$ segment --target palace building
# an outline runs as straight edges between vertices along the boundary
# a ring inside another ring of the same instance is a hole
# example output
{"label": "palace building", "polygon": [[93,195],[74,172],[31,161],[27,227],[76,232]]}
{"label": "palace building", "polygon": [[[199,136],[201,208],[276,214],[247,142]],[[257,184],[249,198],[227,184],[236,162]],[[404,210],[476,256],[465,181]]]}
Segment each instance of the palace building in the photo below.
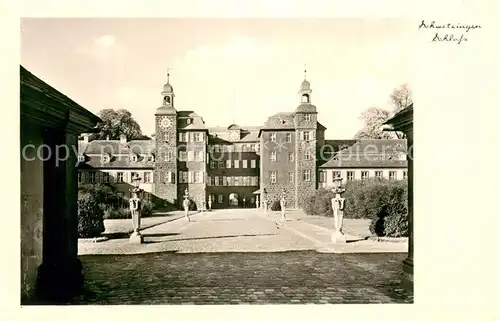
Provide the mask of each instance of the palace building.
{"label": "palace building", "polygon": [[[314,193],[317,188],[330,186],[333,175],[341,175],[345,180],[366,178],[372,176],[400,179],[405,178],[406,168],[405,152],[406,144],[404,140],[359,141],[353,140],[325,140],[325,127],[318,120],[317,108],[312,103],[311,84],[304,78],[298,93],[300,101],[296,109],[271,115],[262,126],[240,126],[236,124],[220,127],[207,127],[202,117],[194,111],[176,110],[174,89],[167,74],[167,82],[161,91],[162,105],[155,110],[155,134],[151,140],[127,140],[125,136],[118,140],[89,140],[86,134],[79,142],[79,183],[112,183],[120,194],[128,195],[134,175],[141,178],[141,187],[145,192],[145,196],[163,208],[180,208],[186,188],[196,208],[206,207],[210,197],[213,208],[242,207],[255,207],[257,199],[277,200],[284,190],[291,208],[301,208],[306,198]],[[379,149],[384,144],[386,151]],[[368,154],[366,148],[372,148]]]}

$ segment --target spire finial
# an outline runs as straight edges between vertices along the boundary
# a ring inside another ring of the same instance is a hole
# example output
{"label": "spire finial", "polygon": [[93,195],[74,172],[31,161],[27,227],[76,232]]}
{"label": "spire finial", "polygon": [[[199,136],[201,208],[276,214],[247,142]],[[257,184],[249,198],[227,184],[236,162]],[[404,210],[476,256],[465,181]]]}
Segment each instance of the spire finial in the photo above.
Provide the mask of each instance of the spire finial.
{"label": "spire finial", "polygon": [[306,76],[307,72],[306,64],[304,62],[304,80],[306,80]]}
{"label": "spire finial", "polygon": [[167,83],[169,83],[170,74],[171,70],[170,68],[167,68]]}

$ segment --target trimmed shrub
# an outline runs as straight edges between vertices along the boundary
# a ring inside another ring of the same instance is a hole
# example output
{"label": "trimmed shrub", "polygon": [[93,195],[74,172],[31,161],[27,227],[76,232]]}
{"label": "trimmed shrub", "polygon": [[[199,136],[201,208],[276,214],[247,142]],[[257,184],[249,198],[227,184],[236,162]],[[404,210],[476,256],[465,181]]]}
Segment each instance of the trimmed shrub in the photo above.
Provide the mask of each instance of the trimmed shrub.
{"label": "trimmed shrub", "polygon": [[303,210],[308,215],[332,216],[333,216],[333,212],[331,206],[331,198],[333,197],[333,193],[329,190],[325,189],[318,189],[314,195],[306,199]]}
{"label": "trimmed shrub", "polygon": [[78,200],[78,236],[81,238],[85,238],[98,237],[103,233],[105,229],[104,224],[104,212],[99,204],[97,199],[94,194],[90,193],[81,193]]}
{"label": "trimmed shrub", "polygon": [[[369,179],[363,181],[359,180],[347,182],[345,186],[346,191],[343,195],[346,200],[344,214],[344,218],[357,219],[371,219],[370,232],[375,235],[393,237],[408,236],[407,201],[407,180],[394,181],[375,179]],[[318,189],[314,195],[306,200],[303,209],[307,215],[333,216],[333,212],[331,208],[331,199],[333,196],[332,190]]]}
{"label": "trimmed shrub", "polygon": [[281,211],[281,206],[280,201],[275,199],[276,200],[272,200],[271,203],[270,210],[273,211]]}
{"label": "trimmed shrub", "polygon": [[152,214],[155,207],[155,204],[152,202],[148,200],[143,200],[142,202],[141,211],[142,209],[141,216],[144,217],[150,217]]}

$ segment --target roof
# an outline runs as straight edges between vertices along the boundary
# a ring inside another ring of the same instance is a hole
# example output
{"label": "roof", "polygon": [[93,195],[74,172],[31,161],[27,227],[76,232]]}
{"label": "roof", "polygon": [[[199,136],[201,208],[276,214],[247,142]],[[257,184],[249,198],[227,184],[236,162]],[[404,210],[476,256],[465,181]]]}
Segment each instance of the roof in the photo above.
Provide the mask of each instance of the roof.
{"label": "roof", "polygon": [[95,154],[100,155],[103,153],[108,153],[112,155],[123,154],[128,154],[132,153],[139,154],[146,154],[154,152],[155,148],[155,140],[132,140],[127,142],[123,144],[118,140],[93,140],[86,144],[79,140],[79,153],[90,155]]}
{"label": "roof", "polygon": [[317,111],[316,106],[310,103],[302,103],[296,108],[295,112],[298,113],[317,113]]}
{"label": "roof", "polygon": [[21,117],[27,117],[34,121],[38,121],[47,127],[57,127],[78,133],[94,131],[96,124],[102,120],[99,117],[84,108],[74,101],[34,75],[20,64],[20,111]]}
{"label": "roof", "polygon": [[[259,140],[258,135],[260,128],[259,126],[241,126],[236,124],[232,124],[227,127],[220,126],[208,128],[209,134],[209,142],[212,143],[222,143],[220,144],[231,142],[229,143],[248,142],[256,142]],[[240,139],[238,140],[230,139],[230,133],[235,130],[239,130],[240,134]]]}
{"label": "roof", "polygon": [[162,106],[158,108],[157,107],[155,115],[173,115],[177,114],[177,113],[176,109],[172,106]]}
{"label": "roof", "polygon": [[398,140],[380,139],[378,140],[362,140],[354,141],[350,140],[340,141],[326,141],[325,144],[330,145],[336,145],[338,148],[332,147],[335,152],[330,156],[331,158],[324,164],[319,167],[324,168],[353,167],[407,167],[406,156],[406,140]]}
{"label": "roof", "polygon": [[383,130],[388,131],[397,131],[401,130],[403,131],[413,125],[413,102],[411,105],[403,109],[397,113],[391,118],[384,123]]}
{"label": "roof", "polygon": [[183,130],[202,130],[206,131],[208,129],[205,124],[203,118],[193,111],[178,111],[177,115],[178,117],[177,124],[177,128]]}

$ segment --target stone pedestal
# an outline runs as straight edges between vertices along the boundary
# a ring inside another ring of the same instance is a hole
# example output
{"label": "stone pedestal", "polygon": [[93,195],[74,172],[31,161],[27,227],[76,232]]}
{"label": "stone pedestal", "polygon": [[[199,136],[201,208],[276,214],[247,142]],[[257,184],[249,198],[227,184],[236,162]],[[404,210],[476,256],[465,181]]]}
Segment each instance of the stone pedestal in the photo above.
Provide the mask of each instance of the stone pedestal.
{"label": "stone pedestal", "polygon": [[336,231],[332,233],[331,239],[332,243],[336,244],[339,243],[346,243],[347,241],[345,235],[340,231]]}
{"label": "stone pedestal", "polygon": [[134,244],[142,244],[144,240],[142,235],[138,232],[133,232],[130,237],[129,239],[129,243]]}

